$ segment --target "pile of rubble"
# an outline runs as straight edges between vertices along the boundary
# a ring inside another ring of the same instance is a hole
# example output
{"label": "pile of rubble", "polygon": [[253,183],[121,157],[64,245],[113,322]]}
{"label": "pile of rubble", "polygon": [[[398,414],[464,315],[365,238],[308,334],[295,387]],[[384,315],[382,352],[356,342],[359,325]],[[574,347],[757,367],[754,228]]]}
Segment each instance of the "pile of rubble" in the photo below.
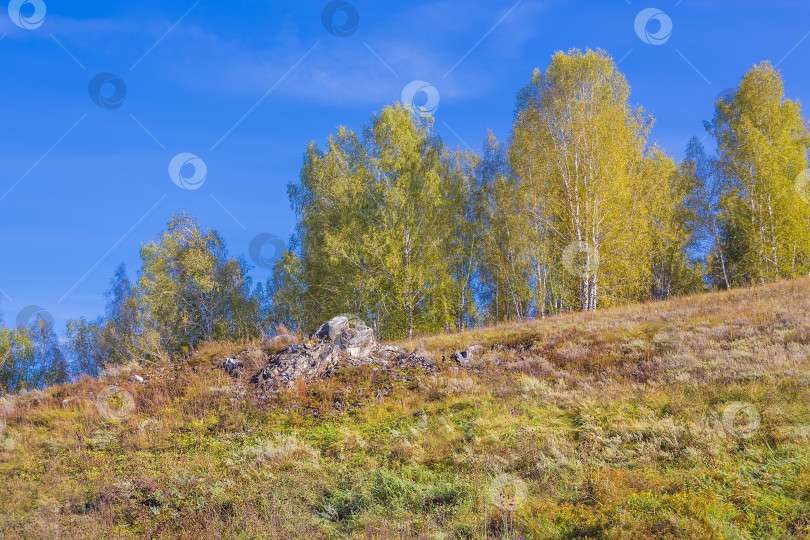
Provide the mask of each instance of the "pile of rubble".
{"label": "pile of rubble", "polygon": [[[436,362],[427,356],[427,352],[420,348],[410,352],[394,346],[380,346],[375,339],[373,329],[342,316],[338,316],[323,324],[311,337],[309,342],[290,345],[270,357],[264,367],[251,378],[251,382],[266,390],[273,391],[292,386],[297,379],[316,380],[327,378],[339,369],[369,365],[379,370],[392,371],[410,367],[419,367],[427,374],[437,371]],[[219,361],[221,368],[234,377],[239,376],[244,365],[239,358],[226,358]]]}

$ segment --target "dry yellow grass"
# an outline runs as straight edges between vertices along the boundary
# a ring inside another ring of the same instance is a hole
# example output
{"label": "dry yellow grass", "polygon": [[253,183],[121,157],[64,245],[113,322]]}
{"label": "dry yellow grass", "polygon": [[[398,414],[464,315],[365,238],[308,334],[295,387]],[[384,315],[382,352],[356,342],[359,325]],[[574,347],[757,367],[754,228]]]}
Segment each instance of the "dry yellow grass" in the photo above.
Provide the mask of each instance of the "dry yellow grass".
{"label": "dry yellow grass", "polygon": [[[330,380],[302,385],[273,399],[259,399],[245,376],[234,381],[212,366],[211,359],[244,351],[255,368],[292,338],[270,342],[205,344],[188,360],[109,371],[103,377],[0,400],[0,538],[498,538],[807,538],[810,533],[810,279],[801,279],[772,285],[485,328],[455,334],[423,337],[397,344],[406,349],[423,347],[438,360],[475,343],[485,348],[468,370],[440,361],[440,372],[430,377],[408,372],[394,379],[369,369],[346,370]],[[145,385],[127,381],[132,371],[146,377]]]}

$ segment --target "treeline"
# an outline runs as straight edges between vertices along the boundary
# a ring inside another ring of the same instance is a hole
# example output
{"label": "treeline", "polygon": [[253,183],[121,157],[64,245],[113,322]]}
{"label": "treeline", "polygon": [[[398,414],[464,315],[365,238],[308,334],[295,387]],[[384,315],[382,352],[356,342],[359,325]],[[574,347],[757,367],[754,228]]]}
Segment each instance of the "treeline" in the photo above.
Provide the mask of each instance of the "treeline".
{"label": "treeline", "polygon": [[734,93],[718,101],[707,130],[717,143],[718,153],[710,158],[696,138],[689,142],[684,160],[678,164],[648,138],[654,119],[640,107],[630,104],[628,83],[610,56],[601,51],[556,53],[545,71],[536,71],[528,85],[519,92],[511,137],[501,144],[490,134],[480,154],[446,147],[433,131],[431,122],[398,105],[384,109],[358,134],[342,127],[322,149],[311,143],[306,154],[299,184],[289,186],[289,195],[300,220],[292,247],[276,267],[269,289],[273,319],[295,328],[313,328],[325,313],[352,312],[363,318],[386,338],[464,328],[483,322],[525,319],[628,302],[664,299],[710,288],[728,288],[807,274],[810,269],[810,207],[806,202],[808,129],[797,102],[785,98],[780,75],[767,61],[750,69]]}
{"label": "treeline", "polygon": [[111,282],[104,317],[70,321],[62,344],[41,319],[27,329],[0,329],[0,387],[11,390],[63,380],[72,374],[96,374],[104,365],[183,354],[204,340],[241,340],[266,335],[279,325],[307,333],[332,315],[349,312],[359,316],[385,339],[463,329],[485,323],[541,317],[623,303],[663,299],[705,290],[756,284],[807,274],[810,267],[810,198],[807,151],[810,139],[798,102],[785,98],[780,74],[767,62],[752,67],[733,94],[720,99],[706,128],[718,150],[711,157],[695,137],[678,164],[649,138],[653,116],[629,101],[630,87],[610,56],[601,51],[556,53],[545,71],[537,70],[518,96],[511,136],[501,143],[489,134],[480,153],[449,147],[433,131],[432,119],[397,104],[382,109],[358,134],[342,126],[321,149],[313,143],[307,148],[299,182],[287,186],[291,204],[298,217],[296,233],[266,283],[252,287],[245,260],[230,256],[221,237],[184,215],[175,216],[159,238],[141,249],[142,266],[133,284],[121,267]]}
{"label": "treeline", "polygon": [[180,214],[173,217],[162,234],[154,241],[143,246],[140,252],[141,266],[135,283],[130,281],[124,265],[119,266],[106,293],[105,315],[93,320],[82,318],[68,321],[64,339],[58,339],[52,325],[41,317],[31,321],[28,327],[9,329],[0,324],[0,393],[64,382],[74,376],[85,375],[96,376],[106,366],[124,365],[133,361],[149,362],[185,354],[201,342],[215,340],[248,340],[268,333],[268,312],[263,285],[251,290],[251,280],[248,274],[249,266],[243,258],[230,256],[224,241],[216,231],[203,229],[191,216]]}

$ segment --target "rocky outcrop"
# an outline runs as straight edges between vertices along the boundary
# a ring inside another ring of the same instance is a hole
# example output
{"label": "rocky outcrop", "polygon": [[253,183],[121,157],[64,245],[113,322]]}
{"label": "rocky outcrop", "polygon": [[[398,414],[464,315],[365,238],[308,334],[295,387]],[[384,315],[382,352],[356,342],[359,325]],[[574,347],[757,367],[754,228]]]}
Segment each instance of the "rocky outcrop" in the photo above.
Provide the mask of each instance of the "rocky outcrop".
{"label": "rocky outcrop", "polygon": [[334,339],[334,344],[339,348],[345,351],[351,356],[355,358],[361,358],[370,355],[376,346],[373,330],[367,327],[351,328],[344,328]]}
{"label": "rocky outcrop", "polygon": [[252,383],[267,391],[277,391],[291,386],[299,379],[307,381],[325,379],[341,369],[371,365],[374,370],[394,373],[405,368],[417,368],[428,374],[437,371],[437,365],[424,349],[418,348],[411,352],[392,346],[382,346],[376,341],[373,330],[357,319],[344,316],[338,316],[322,324],[311,336],[307,343],[294,343],[284,346],[276,337],[265,343],[260,364],[249,357],[250,350],[243,351],[233,357],[221,357],[214,360],[214,365],[235,379],[260,367],[249,379]]}
{"label": "rocky outcrop", "polygon": [[344,365],[358,365],[352,357],[337,347],[331,341],[323,340],[316,344],[303,344],[293,345],[272,356],[261,370],[252,377],[251,381],[265,389],[273,390],[290,386],[297,379],[320,379],[325,378]]}
{"label": "rocky outcrop", "polygon": [[310,380],[324,379],[340,369],[370,365],[376,369],[395,371],[403,368],[414,367],[421,368],[426,374],[436,371],[436,363],[422,351],[410,353],[397,347],[378,345],[374,337],[373,330],[361,324],[356,326],[349,325],[348,318],[340,316],[324,323],[313,335],[310,343],[292,345],[271,356],[265,366],[250,379],[263,389],[272,391],[292,386],[297,379]]}
{"label": "rocky outcrop", "polygon": [[365,324],[354,315],[339,315],[322,324],[312,335],[311,338],[316,339],[328,339],[334,341],[341,332],[348,328],[368,328]]}
{"label": "rocky outcrop", "polygon": [[236,378],[240,375],[243,364],[239,359],[233,358],[225,358],[220,360],[220,366],[226,373],[232,377]]}
{"label": "rocky outcrop", "polygon": [[451,354],[451,360],[455,361],[459,366],[468,367],[473,360],[484,352],[484,348],[481,346],[476,344],[462,351],[457,351]]}
{"label": "rocky outcrop", "polygon": [[355,316],[339,315],[322,324],[311,337],[316,340],[326,340],[330,341],[353,357],[361,358],[369,355],[376,346],[373,330],[367,326]]}

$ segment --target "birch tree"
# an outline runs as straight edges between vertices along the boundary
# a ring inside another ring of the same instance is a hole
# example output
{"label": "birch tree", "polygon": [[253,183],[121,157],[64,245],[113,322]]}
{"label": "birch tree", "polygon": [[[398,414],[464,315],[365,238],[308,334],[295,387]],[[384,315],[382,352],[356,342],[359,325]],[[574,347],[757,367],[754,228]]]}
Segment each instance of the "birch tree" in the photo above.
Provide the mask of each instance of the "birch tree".
{"label": "birch tree", "polygon": [[718,251],[722,257],[723,268],[729,285],[763,283],[807,273],[810,263],[810,210],[795,189],[796,178],[807,168],[808,133],[807,124],[798,102],[785,98],[781,75],[766,61],[746,72],[732,98],[718,101],[709,130],[718,143],[718,171],[723,182],[719,208],[720,229]]}
{"label": "birch tree", "polygon": [[228,339],[248,339],[258,335],[262,326],[258,299],[251,295],[250,282],[245,261],[229,256],[225,243],[216,231],[203,229],[192,217],[178,213],[169,222],[167,228],[159,237],[141,248],[142,267],[134,293],[141,313],[144,334],[152,333],[159,340],[160,348],[171,353],[182,352],[205,340]]}
{"label": "birch tree", "polygon": [[399,105],[388,107],[373,117],[360,136],[343,126],[329,139],[324,150],[312,143],[307,150],[299,184],[288,187],[293,208],[299,216],[297,234],[300,239],[300,277],[306,324],[311,330],[324,319],[346,311],[360,316],[384,336],[413,336],[415,331],[433,332],[461,324],[464,312],[473,310],[469,286],[462,282],[469,277],[474,238],[469,229],[471,185],[457,157],[450,154],[432,130],[432,119],[416,117],[409,109]]}
{"label": "birch tree", "polygon": [[[519,181],[509,162],[509,147],[504,148],[490,131],[485,139],[483,155],[477,173],[480,190],[480,223],[483,232],[480,269],[481,295],[486,306],[489,319],[494,321],[509,320],[522,320],[533,315],[533,291],[531,286],[534,256],[543,236],[526,233],[539,223],[527,209],[532,208],[524,203],[526,193],[522,189]],[[528,239],[537,240],[527,246]]]}
{"label": "birch tree", "polygon": [[560,284],[565,304],[571,308],[586,310],[639,297],[648,286],[651,271],[648,264],[653,224],[649,218],[647,197],[655,196],[655,179],[641,173],[650,120],[641,109],[629,105],[629,85],[605,52],[572,50],[567,53],[557,52],[545,72],[536,70],[529,85],[520,92],[513,137],[512,162],[521,179],[522,188],[532,195],[526,198],[528,214],[533,216],[527,225],[536,225],[537,233],[557,260],[555,278]]}

